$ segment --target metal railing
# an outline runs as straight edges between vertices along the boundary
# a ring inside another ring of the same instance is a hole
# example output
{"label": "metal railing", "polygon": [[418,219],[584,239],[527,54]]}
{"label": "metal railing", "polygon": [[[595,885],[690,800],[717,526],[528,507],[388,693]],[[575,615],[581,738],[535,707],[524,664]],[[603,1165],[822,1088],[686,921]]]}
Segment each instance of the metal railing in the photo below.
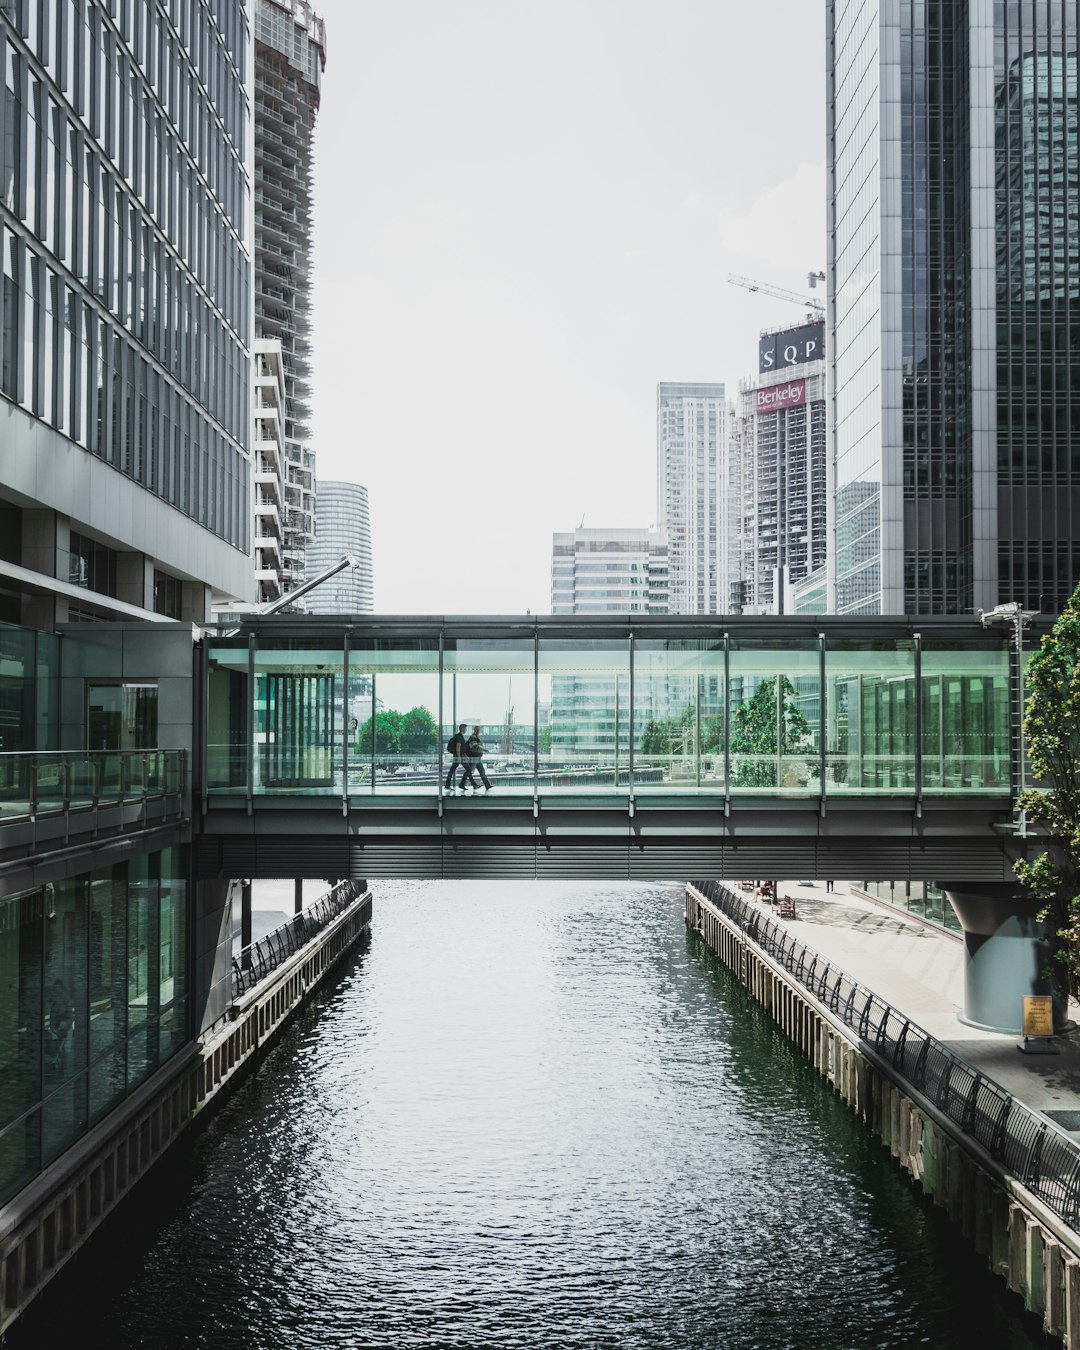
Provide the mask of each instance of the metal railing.
{"label": "metal railing", "polygon": [[6,824],[21,819],[36,820],[38,816],[84,810],[173,796],[183,796],[188,789],[187,754],[186,750],[143,750],[135,751],[37,752],[0,752],[0,821]]}
{"label": "metal railing", "polygon": [[696,881],[689,884],[846,1025],[958,1128],[1072,1228],[1080,1230],[1080,1144],[898,1011],[806,945],[797,941],[780,923],[718,881]]}
{"label": "metal railing", "polygon": [[273,972],[277,967],[308,943],[356,900],[367,892],[367,881],[347,879],[339,882],[332,890],[281,926],[245,947],[233,959],[233,998],[237,997],[254,987]]}

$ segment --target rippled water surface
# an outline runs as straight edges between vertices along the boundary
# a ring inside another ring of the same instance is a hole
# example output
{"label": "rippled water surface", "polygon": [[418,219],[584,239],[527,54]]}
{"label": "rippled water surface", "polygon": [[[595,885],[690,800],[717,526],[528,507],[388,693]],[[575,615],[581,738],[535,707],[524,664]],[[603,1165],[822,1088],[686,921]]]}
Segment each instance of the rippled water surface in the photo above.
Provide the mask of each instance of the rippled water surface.
{"label": "rippled water surface", "polygon": [[920,1205],[892,1163],[683,925],[681,889],[670,885],[379,883],[372,939],[205,1128],[175,1150],[166,1176],[155,1176],[25,1328],[16,1345],[319,1350],[362,1347],[867,1347],[1028,1347],[1042,1343],[941,1217]]}

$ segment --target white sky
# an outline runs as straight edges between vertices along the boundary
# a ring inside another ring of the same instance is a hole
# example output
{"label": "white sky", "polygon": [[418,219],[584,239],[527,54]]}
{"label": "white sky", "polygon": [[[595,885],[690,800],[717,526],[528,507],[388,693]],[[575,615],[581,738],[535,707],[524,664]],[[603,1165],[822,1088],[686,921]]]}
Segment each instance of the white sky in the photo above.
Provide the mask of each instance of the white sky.
{"label": "white sky", "polygon": [[315,444],[319,475],[365,483],[371,504],[378,613],[548,613],[551,533],[577,526],[647,525],[655,521],[655,398],[660,380],[723,380],[730,390],[756,367],[758,329],[801,320],[800,308],[726,284],[730,271],[806,292],[806,272],[825,266],[824,139],[824,14],[812,0],[421,0],[321,0],[327,27],[327,62],[316,139]]}

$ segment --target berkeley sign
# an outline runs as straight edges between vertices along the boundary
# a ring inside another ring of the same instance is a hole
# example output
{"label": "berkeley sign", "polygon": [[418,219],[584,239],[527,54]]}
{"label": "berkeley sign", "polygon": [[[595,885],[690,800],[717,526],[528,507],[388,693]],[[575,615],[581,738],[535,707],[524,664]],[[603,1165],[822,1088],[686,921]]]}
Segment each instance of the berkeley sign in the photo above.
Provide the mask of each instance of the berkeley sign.
{"label": "berkeley sign", "polygon": [[789,407],[801,406],[805,403],[806,393],[806,381],[802,379],[755,390],[755,413],[762,413]]}
{"label": "berkeley sign", "polygon": [[824,358],[824,322],[820,321],[764,337],[759,340],[759,373],[769,373],[787,367],[799,365]]}

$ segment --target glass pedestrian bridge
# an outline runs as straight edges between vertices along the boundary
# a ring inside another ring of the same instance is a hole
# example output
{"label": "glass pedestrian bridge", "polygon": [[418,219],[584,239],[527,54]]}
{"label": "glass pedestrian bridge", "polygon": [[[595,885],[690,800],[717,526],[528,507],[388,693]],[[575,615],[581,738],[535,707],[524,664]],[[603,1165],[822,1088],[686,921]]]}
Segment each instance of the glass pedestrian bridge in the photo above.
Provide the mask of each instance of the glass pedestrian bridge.
{"label": "glass pedestrian bridge", "polygon": [[1016,707],[1010,636],[969,616],[926,619],[814,616],[411,618],[407,617],[274,615],[207,630],[201,652],[205,735],[201,776],[208,797],[339,797],[361,808],[364,800],[414,795],[441,799],[463,780],[446,746],[459,725],[478,730],[495,799],[585,794],[634,800],[662,794],[715,799],[793,798],[811,801],[892,796],[920,799],[1010,798],[1016,787],[1011,712]]}

